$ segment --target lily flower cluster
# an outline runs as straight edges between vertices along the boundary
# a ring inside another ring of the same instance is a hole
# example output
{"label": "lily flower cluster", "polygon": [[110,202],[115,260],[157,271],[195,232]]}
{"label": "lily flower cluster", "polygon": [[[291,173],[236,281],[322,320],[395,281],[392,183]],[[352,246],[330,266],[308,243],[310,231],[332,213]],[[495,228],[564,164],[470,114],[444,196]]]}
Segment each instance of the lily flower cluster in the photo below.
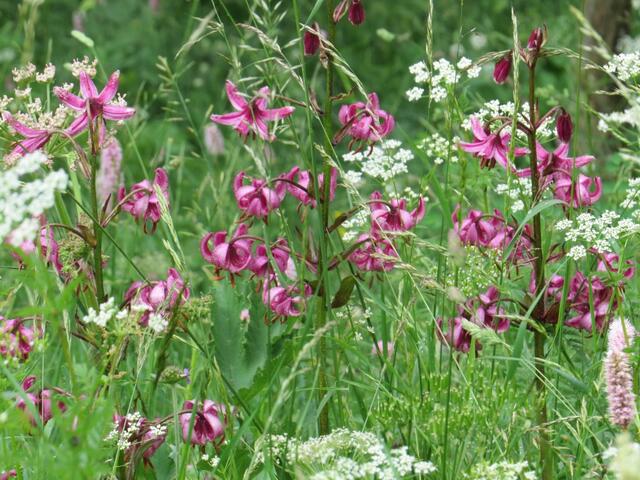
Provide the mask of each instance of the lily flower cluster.
{"label": "lily flower cluster", "polygon": [[[271,181],[248,178],[244,171],[239,172],[234,179],[233,188],[238,208],[242,213],[239,225],[231,236],[225,231],[209,232],[201,240],[200,248],[203,258],[214,266],[217,277],[223,271],[227,272],[233,284],[236,276],[245,271],[251,271],[252,277],[258,279],[262,287],[264,304],[279,318],[294,317],[300,316],[304,308],[304,299],[312,294],[310,285],[296,285],[297,277],[295,262],[296,255],[292,251],[286,239],[280,238],[270,246],[260,238],[249,234],[249,224],[254,218],[267,222],[269,214],[278,209],[288,193],[299,201],[299,207],[317,208],[318,202],[324,202],[325,179],[323,174],[318,175],[317,182],[313,182],[313,173],[295,168]],[[335,198],[338,170],[332,167],[328,186],[330,202]],[[307,261],[307,265],[311,270],[315,269],[313,262]],[[285,284],[283,280],[290,280],[292,284]],[[313,187],[318,183],[318,193]]]}
{"label": "lily flower cluster", "polygon": [[[491,286],[483,293],[474,298],[469,299],[462,305],[458,305],[458,316],[445,320],[439,317],[438,322],[437,334],[440,339],[454,349],[466,353],[471,349],[472,336],[464,326],[465,320],[473,323],[480,327],[493,329],[498,333],[505,333],[509,328],[510,324],[509,320],[505,315],[505,311],[499,306],[500,296],[497,287]],[[482,345],[476,340],[475,351],[481,351]]]}
{"label": "lily flower cluster", "polygon": [[425,214],[425,204],[423,198],[419,196],[417,206],[409,212],[406,199],[396,199],[384,200],[382,194],[376,191],[371,194],[369,203],[371,224],[369,232],[361,234],[356,241],[356,248],[348,257],[349,261],[362,271],[388,271],[392,269],[398,257],[397,248],[394,242],[396,236],[414,228],[423,218]]}

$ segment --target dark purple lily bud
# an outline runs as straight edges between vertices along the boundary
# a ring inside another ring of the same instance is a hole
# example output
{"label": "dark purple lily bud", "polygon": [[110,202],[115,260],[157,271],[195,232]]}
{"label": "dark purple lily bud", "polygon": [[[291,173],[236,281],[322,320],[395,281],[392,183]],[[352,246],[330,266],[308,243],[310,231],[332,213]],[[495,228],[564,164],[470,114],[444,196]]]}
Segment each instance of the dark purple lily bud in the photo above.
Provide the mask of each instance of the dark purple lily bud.
{"label": "dark purple lily bud", "polygon": [[557,117],[556,122],[556,130],[557,136],[560,141],[564,143],[568,143],[571,139],[573,130],[573,126],[570,114],[562,107],[561,110]]}
{"label": "dark purple lily bud", "polygon": [[512,53],[510,52],[506,55],[496,63],[494,68],[493,77],[494,81],[498,84],[503,84],[508,77],[512,66]]}
{"label": "dark purple lily bud", "polygon": [[547,30],[546,26],[536,28],[532,31],[528,39],[527,48],[531,50],[539,51],[546,42],[547,36]]}
{"label": "dark purple lily bud", "polygon": [[319,31],[319,27],[317,23],[314,23],[313,28],[314,31],[306,30],[304,34],[303,40],[304,46],[304,55],[311,56],[316,54],[320,46],[320,38],[318,33]]}
{"label": "dark purple lily bud", "polygon": [[351,23],[356,26],[362,24],[365,19],[365,11],[363,6],[361,0],[352,0],[352,2],[348,12],[348,18]]}

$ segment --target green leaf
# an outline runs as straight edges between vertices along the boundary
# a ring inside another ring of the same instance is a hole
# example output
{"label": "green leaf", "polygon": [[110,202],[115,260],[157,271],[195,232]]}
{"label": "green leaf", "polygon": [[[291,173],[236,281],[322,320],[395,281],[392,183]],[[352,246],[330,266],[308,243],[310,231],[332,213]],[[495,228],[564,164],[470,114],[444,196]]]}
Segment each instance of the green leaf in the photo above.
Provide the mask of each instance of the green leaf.
{"label": "green leaf", "polygon": [[[245,295],[236,288],[231,287],[228,283],[222,281],[215,284],[213,315],[213,329],[215,345],[215,355],[222,371],[230,383],[237,389],[245,388],[250,385],[257,371],[263,366],[267,356],[268,328],[263,321],[261,313],[257,307],[253,308],[248,298],[252,298],[252,292],[249,285]],[[241,321],[240,314],[245,307],[251,311],[250,321]]]}
{"label": "green leaf", "polygon": [[351,296],[356,283],[356,278],[350,275],[342,279],[340,286],[331,304],[331,308],[339,308],[347,304]]}

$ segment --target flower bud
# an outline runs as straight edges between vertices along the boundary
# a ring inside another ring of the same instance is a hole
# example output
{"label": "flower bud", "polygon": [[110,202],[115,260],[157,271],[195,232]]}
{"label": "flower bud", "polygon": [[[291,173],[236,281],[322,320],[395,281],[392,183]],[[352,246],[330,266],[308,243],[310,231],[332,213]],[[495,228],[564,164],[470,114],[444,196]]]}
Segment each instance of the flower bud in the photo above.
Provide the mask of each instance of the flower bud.
{"label": "flower bud", "polygon": [[495,64],[493,75],[494,81],[498,84],[503,84],[508,77],[512,66],[512,53],[510,52],[506,55]]}
{"label": "flower bud", "polygon": [[556,119],[556,130],[557,136],[560,141],[564,143],[568,143],[571,139],[572,136],[573,126],[570,114],[563,108],[562,108]]}
{"label": "flower bud", "polygon": [[352,0],[352,2],[348,12],[348,18],[351,23],[356,26],[362,24],[365,19],[365,11],[363,6],[361,0]]}
{"label": "flower bud", "polygon": [[313,26],[314,32],[307,30],[305,31],[303,39],[304,47],[304,55],[311,56],[315,55],[318,50],[320,46],[319,27],[316,22]]}
{"label": "flower bud", "polygon": [[543,46],[546,42],[547,36],[547,30],[546,26],[536,28],[532,31],[528,39],[527,48],[531,50],[539,51]]}

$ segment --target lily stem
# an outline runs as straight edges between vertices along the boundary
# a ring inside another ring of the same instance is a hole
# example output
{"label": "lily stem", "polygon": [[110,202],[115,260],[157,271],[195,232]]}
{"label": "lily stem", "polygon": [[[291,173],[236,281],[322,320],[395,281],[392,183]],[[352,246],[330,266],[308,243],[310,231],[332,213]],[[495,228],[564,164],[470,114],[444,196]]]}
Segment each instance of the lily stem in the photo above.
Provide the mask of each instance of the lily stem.
{"label": "lily stem", "polygon": [[93,232],[95,243],[93,251],[94,269],[97,302],[99,304],[105,301],[102,262],[102,230],[99,217],[99,209],[97,191],[97,179],[98,161],[96,149],[92,148],[93,152],[91,166],[91,202],[92,214],[94,219],[93,224]]}
{"label": "lily stem", "polygon": [[[316,329],[322,329],[326,323],[327,317],[328,291],[326,283],[329,240],[329,208],[331,165],[328,157],[323,155],[323,190],[321,201],[322,232],[320,246],[320,260],[322,265],[319,269],[321,277],[319,284],[319,300],[317,316]],[[327,389],[326,367],[327,351],[326,341],[324,335],[319,341],[318,350],[320,371],[318,379],[319,393],[319,401],[324,403],[319,414],[319,435],[325,435],[329,433],[329,402],[325,400]],[[323,123],[327,155],[332,151],[333,125],[332,115],[334,71],[333,60],[329,53],[327,64]],[[328,27],[328,41],[333,45],[335,41],[335,24],[333,20],[334,0],[326,0],[326,15]]]}
{"label": "lily stem", "polygon": [[[545,353],[545,334],[536,329],[534,333],[535,383],[538,394],[537,399],[538,403],[537,420],[539,435],[538,441],[542,476],[542,480],[551,480],[553,476],[553,467],[551,455],[549,435],[547,429],[548,418],[547,413],[547,394],[546,390],[544,361]],[[529,68],[529,93],[530,131],[528,135],[528,141],[530,152],[531,186],[531,208],[534,207],[539,197],[539,175],[537,163],[536,138],[537,134],[538,112],[535,91],[535,75],[536,61],[534,60]],[[541,293],[545,286],[544,271],[544,262],[542,248],[541,216],[538,212],[533,219],[533,253],[535,260],[534,264],[535,290],[534,298],[539,298]],[[544,298],[540,298],[534,309],[533,314],[536,321],[542,322],[544,315]]]}

